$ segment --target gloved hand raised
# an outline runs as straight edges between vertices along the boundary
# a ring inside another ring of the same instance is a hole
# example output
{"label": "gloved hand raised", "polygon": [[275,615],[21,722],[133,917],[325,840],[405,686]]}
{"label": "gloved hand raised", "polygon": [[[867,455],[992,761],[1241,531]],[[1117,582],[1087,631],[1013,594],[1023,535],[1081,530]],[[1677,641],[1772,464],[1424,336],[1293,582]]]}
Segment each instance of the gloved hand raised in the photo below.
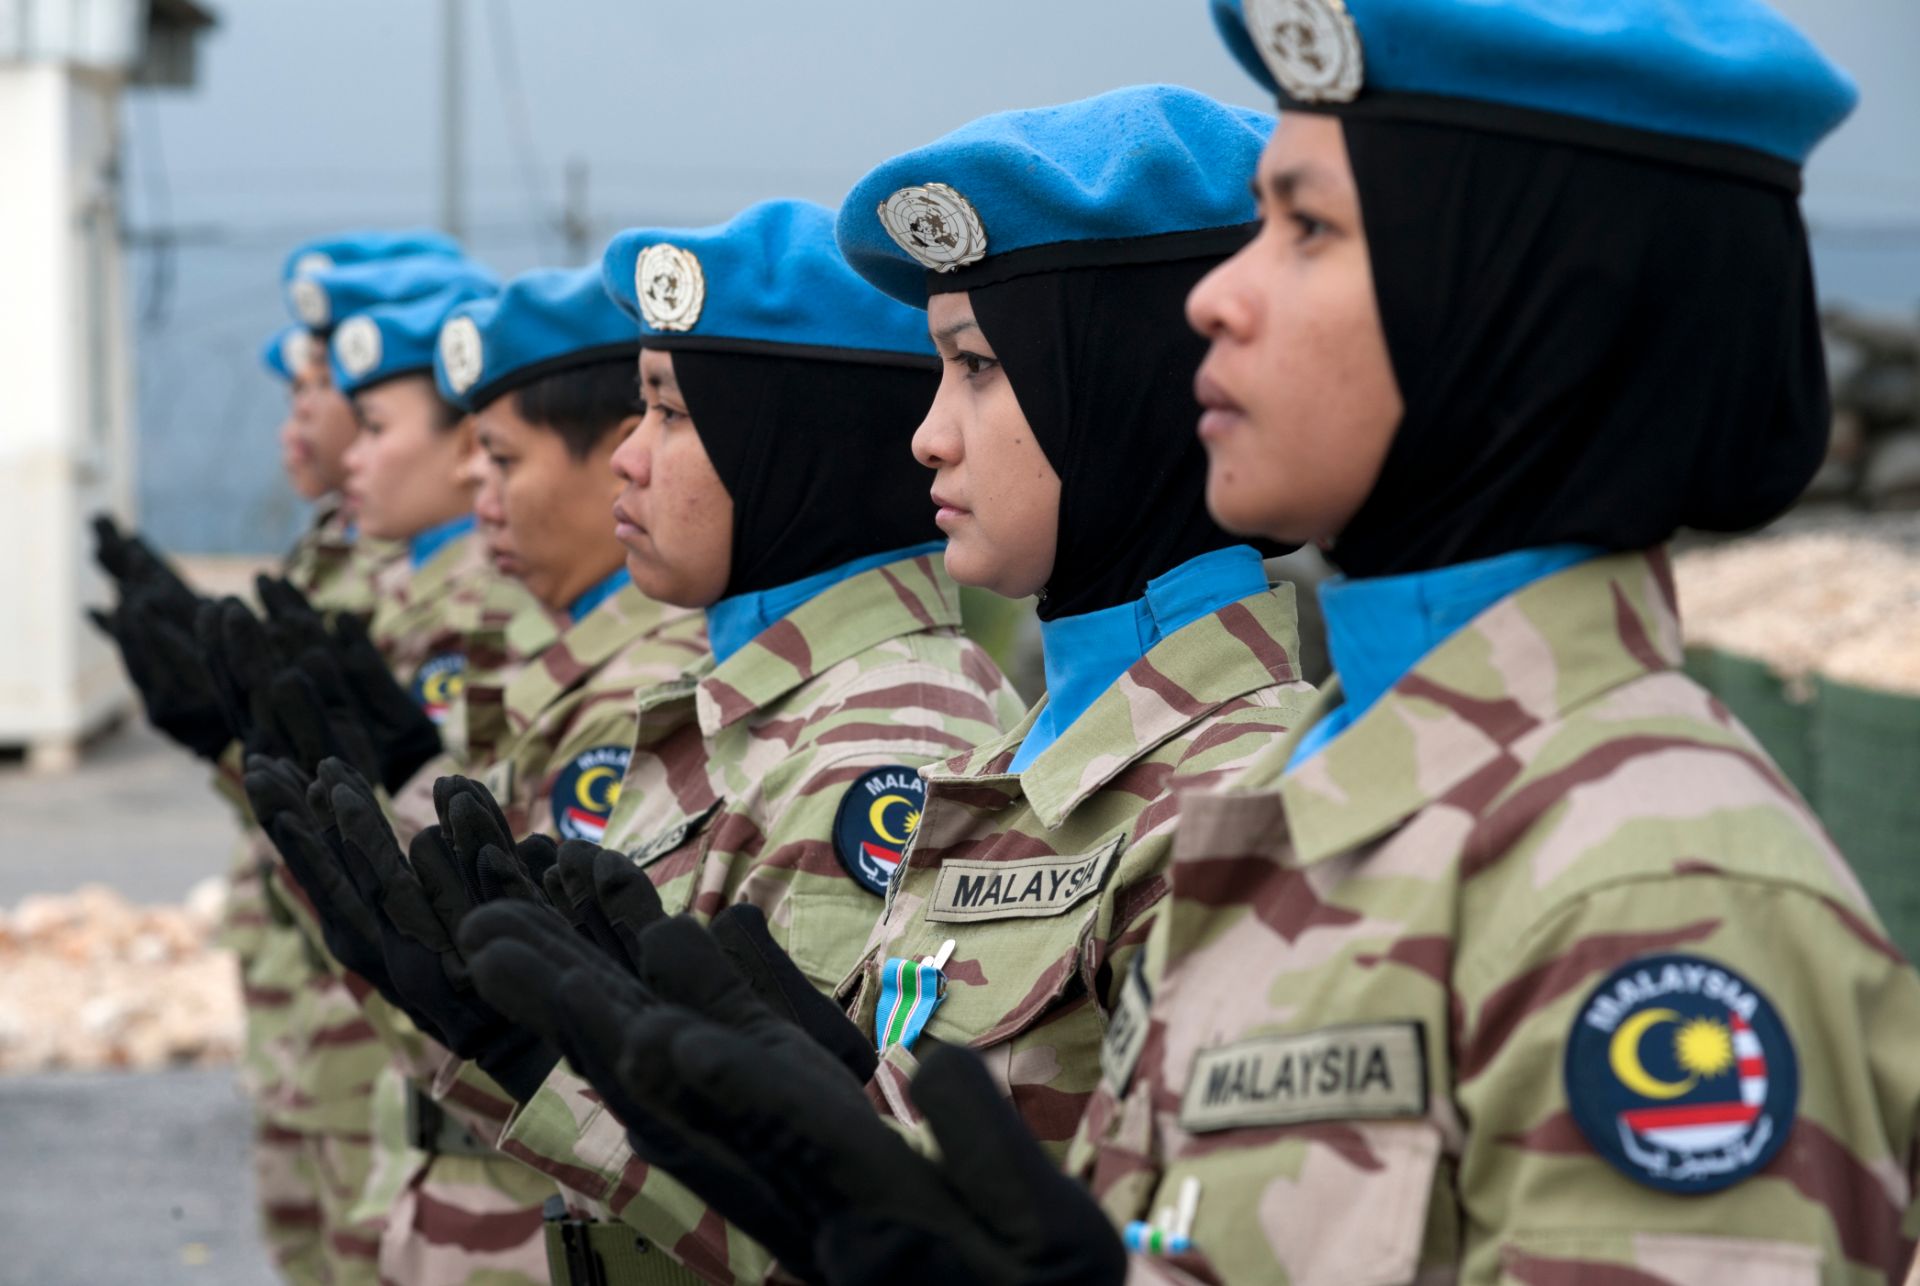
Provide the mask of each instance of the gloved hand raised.
{"label": "gloved hand raised", "polygon": [[184,629],[174,621],[152,591],[136,588],[111,610],[88,609],[91,621],[114,640],[151,725],[200,758],[215,763],[234,738],[208,669],[192,639],[190,622]]}
{"label": "gloved hand raised", "polygon": [[453,1051],[473,1061],[517,1098],[529,1098],[558,1060],[558,1053],[535,1033],[513,1022],[476,992],[454,934],[475,903],[437,824],[417,834],[405,858],[368,785],[352,778],[346,765],[331,759],[321,767],[339,823],[349,869],[357,886],[372,890],[386,970],[405,1010]]}
{"label": "gloved hand raised", "polygon": [[1117,1286],[1126,1278],[1126,1255],[1120,1239],[1088,1192],[1058,1170],[996,1088],[976,1055],[965,1049],[933,1044],[909,1090],[941,1147],[938,1162],[917,1153],[867,1106],[828,1089],[815,1070],[770,1059],[760,1042],[722,1022],[658,1011],[630,1028],[620,1076],[633,1094],[753,1169],[813,1232],[810,1266],[819,1279],[835,1286],[882,1286],[906,1279],[956,1286],[1026,1283],[1036,1286]]}
{"label": "gloved hand raised", "polygon": [[[774,1254],[791,1271],[810,1280],[811,1233],[750,1165],[724,1149],[719,1150],[672,1118],[656,1115],[644,1101],[633,1096],[619,1070],[629,1029],[662,1014],[676,1020],[694,1017],[663,1003],[624,967],[552,915],[522,903],[500,903],[478,909],[463,925],[461,936],[477,987],[500,1009],[546,1035],[625,1127],[637,1155],[676,1177]],[[779,1060],[785,1043],[804,1048],[801,1058],[824,1058],[797,1029],[762,1012],[775,1030],[763,1057]],[[707,946],[700,959],[728,980],[727,969],[696,925],[682,920],[695,939]],[[671,935],[659,944],[663,951],[673,947]],[[858,1095],[858,1087],[848,1079],[845,1088]],[[743,995],[745,985],[731,980]]]}
{"label": "gloved hand raised", "polygon": [[377,771],[377,756],[369,735],[345,689],[340,670],[329,655],[313,651],[292,660],[277,655],[269,631],[237,598],[203,606],[195,625],[200,654],[230,728],[250,753],[293,760],[310,774],[317,773],[319,761],[329,757],[345,758],[365,771]]}
{"label": "gloved hand raised", "polygon": [[366,894],[351,881],[335,818],[324,796],[294,762],[253,755],[247,762],[244,783],[255,817],[285,861],[287,869],[314,908],[328,952],[344,966],[363,977],[393,1003],[401,1004],[384,962],[378,916]]}
{"label": "gloved hand raised", "polygon": [[324,679],[320,687],[335,720],[351,720],[362,732],[378,764],[377,779],[390,791],[398,790],[418,769],[441,751],[442,743],[436,726],[393,677],[356,616],[339,614],[332,629],[301,591],[284,578],[258,577],[255,584],[265,617],[262,627],[279,669],[296,669]]}
{"label": "gloved hand raised", "polygon": [[195,614],[203,600],[139,535],[124,535],[110,516],[98,513],[93,520],[96,564],[114,581],[119,602],[124,603],[137,593],[150,599],[150,608],[178,628],[191,630]]}
{"label": "gloved hand raised", "polygon": [[537,833],[515,843],[507,816],[483,783],[460,775],[445,775],[436,780],[433,791],[436,816],[458,862],[460,874],[476,904],[507,897],[539,903],[547,900],[542,881],[556,861],[557,849],[552,838]]}
{"label": "gloved hand raised", "polygon": [[396,679],[358,617],[342,613],[335,617],[331,634],[333,649],[346,686],[374,742],[381,763],[380,780],[391,791],[396,790],[443,749],[438,728],[413,697]]}

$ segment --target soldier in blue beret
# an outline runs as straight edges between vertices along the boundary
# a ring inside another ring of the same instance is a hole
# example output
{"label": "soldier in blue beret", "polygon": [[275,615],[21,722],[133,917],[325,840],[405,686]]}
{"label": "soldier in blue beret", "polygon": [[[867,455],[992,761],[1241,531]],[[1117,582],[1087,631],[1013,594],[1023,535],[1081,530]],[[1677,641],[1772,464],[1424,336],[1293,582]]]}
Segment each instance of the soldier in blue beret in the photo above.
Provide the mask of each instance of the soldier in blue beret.
{"label": "soldier in blue beret", "polygon": [[281,273],[282,290],[290,292],[291,284],[295,279],[345,266],[418,256],[458,259],[466,257],[455,239],[433,228],[408,229],[366,229],[347,231],[302,242],[284,257]]}
{"label": "soldier in blue beret", "polygon": [[1744,728],[1681,673],[1680,626],[1666,544],[1682,527],[1737,531],[1768,522],[1794,501],[1824,457],[1830,409],[1799,192],[1801,163],[1853,105],[1852,84],[1770,9],[1747,0],[1597,4],[1523,0],[1469,6],[1421,0],[1220,0],[1213,9],[1237,56],[1280,99],[1284,121],[1255,173],[1262,232],[1192,294],[1188,314],[1212,344],[1198,383],[1212,509],[1230,529],[1319,543],[1343,574],[1322,589],[1338,683],[1301,733],[1274,746],[1220,794],[1184,800],[1167,918],[1148,948],[1146,1047],[1117,1067],[1084,1119],[1077,1167],[1127,1234],[1143,1279],[1200,1280],[1756,1281],[1785,1266],[1804,1281],[1889,1280],[1911,1256],[1920,1099],[1920,979],[1888,940],[1842,856]]}
{"label": "soldier in blue beret", "polygon": [[[835,246],[833,211],[805,201],[759,203],[720,227],[631,229],[615,238],[603,256],[604,287],[637,329],[645,417],[611,458],[622,485],[613,513],[635,587],[661,602],[704,611],[710,652],[681,677],[640,691],[636,735],[567,766],[575,783],[624,763],[615,813],[599,825],[587,797],[554,801],[564,863],[583,853],[559,900],[574,917],[592,916],[597,876],[629,880],[618,915],[677,913],[724,919],[784,966],[789,1006],[833,1013],[825,994],[857,958],[886,888],[885,875],[916,823],[920,766],[998,733],[1018,715],[1019,700],[983,649],[961,632],[958,588],[942,568],[940,532],[908,442],[938,387],[938,363],[921,313],[878,292],[850,269]],[[757,1280],[767,1252],[724,1229],[663,1171],[621,1202],[623,1223],[594,1223],[559,1211],[548,1230],[556,1281],[687,1280],[729,1262],[727,1280]],[[499,1146],[596,1201],[602,1190],[582,1166],[604,1164],[609,1184],[627,1163],[577,1132],[602,1115],[576,1061],[529,1085],[519,1075],[500,1083],[528,1106],[510,1119]],[[532,904],[510,907],[500,946],[544,953],[534,967],[473,976],[485,1000],[525,1026],[502,1041],[551,1032],[566,956],[549,952],[543,930],[580,941],[565,919]],[[467,371],[477,388],[488,381],[491,359]],[[573,993],[591,1008],[596,990]]]}
{"label": "soldier in blue beret", "polygon": [[[879,1284],[937,1262],[942,1281],[1370,1282],[1888,1280],[1909,1262],[1920,1151],[1920,978],[1887,939],[1839,854],[1746,731],[1679,672],[1680,634],[1664,543],[1682,526],[1739,531],[1790,505],[1822,459],[1829,411],[1798,185],[1806,153],[1852,106],[1852,85],[1773,12],[1749,0],[1596,4],[1562,0],[1249,0],[1216,4],[1233,48],[1278,95],[1284,119],[1256,170],[1260,232],[1191,294],[1188,314],[1212,345],[1197,382],[1212,513],[1236,532],[1321,545],[1344,573],[1326,601],[1339,684],[1223,791],[1189,793],[1132,1006],[1114,1020],[1069,1168],[1093,1184],[1126,1246],[1021,1134],[999,1096],[1033,1074],[941,1047],[904,1088],[939,1143],[937,1164],[794,1093],[811,1047],[784,1048],[777,1075],[758,1077],[721,1032],[655,1013],[624,1067],[665,1118],[743,1142],[766,1176],[804,1158],[806,1182],[782,1187],[811,1233],[821,1280]],[[978,238],[942,193],[900,222],[931,260],[957,263]]]}
{"label": "soldier in blue beret", "polygon": [[[1182,322],[1186,293],[1246,240],[1254,207],[1244,183],[1218,174],[1251,168],[1274,119],[1177,88],[1148,85],[1053,108],[994,115],[887,162],[856,184],[837,217],[836,239],[849,264],[888,295],[921,310],[945,371],[913,441],[955,579],[1038,601],[1049,693],[1015,728],[922,770],[912,798],[924,820],[905,862],[874,867],[888,899],[857,969],[841,986],[859,1025],[837,1021],[835,1045],[883,1054],[867,1092],[845,1067],[798,1067],[747,1040],[737,1046],[742,1076],[764,1066],[827,1136],[890,1137],[886,1116],[912,1128],[918,1117],[895,1093],[925,1051],[942,1043],[978,1045],[997,1065],[1021,1067],[1016,1131],[1031,1129],[1060,1152],[1100,1074],[1100,1033],[1122,1009],[1134,953],[1156,911],[1176,791],[1234,767],[1304,710],[1311,689],[1296,674],[1292,586],[1270,584],[1260,549],[1223,531],[1204,509],[1205,455],[1191,433],[1190,381],[1205,346]],[[760,1198],[737,1204],[721,1194],[713,1200],[803,1279],[840,1272],[839,1251],[815,1253],[809,1198],[772,1220]],[[736,1254],[728,1229],[657,1200],[635,1221],[690,1263]],[[767,1157],[753,1162],[781,1195],[810,1185],[810,1170]],[[884,1163],[836,1198],[857,1209],[892,1183]],[[601,1074],[594,1088],[621,1112],[647,1090]],[[722,1185],[696,1167],[680,1176],[707,1197]],[[588,1056],[589,1067],[619,1066],[618,1048]],[[647,1160],[644,1117],[625,1116]]]}
{"label": "soldier in blue beret", "polygon": [[328,342],[334,385],[352,402],[360,423],[360,434],[346,456],[347,491],[362,529],[375,538],[409,541],[415,566],[423,566],[442,545],[472,530],[471,489],[461,481],[461,463],[472,448],[471,427],[465,412],[442,398],[434,379],[434,357],[441,324],[455,307],[486,292],[477,283],[459,281],[438,292],[400,302],[377,304],[354,313],[334,328]]}

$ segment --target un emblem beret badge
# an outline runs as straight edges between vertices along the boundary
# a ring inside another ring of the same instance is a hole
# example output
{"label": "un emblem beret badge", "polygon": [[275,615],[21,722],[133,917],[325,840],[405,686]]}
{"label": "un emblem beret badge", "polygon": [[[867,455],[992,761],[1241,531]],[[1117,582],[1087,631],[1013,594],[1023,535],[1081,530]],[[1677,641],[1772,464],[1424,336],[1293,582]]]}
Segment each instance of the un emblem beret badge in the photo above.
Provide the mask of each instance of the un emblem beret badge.
{"label": "un emblem beret badge", "polygon": [[463,395],[474,386],[482,373],[484,357],[482,340],[476,324],[470,317],[459,315],[442,326],[438,340],[439,353],[449,386],[456,395]]}
{"label": "un emblem beret badge", "polygon": [[296,374],[304,370],[312,359],[313,339],[309,331],[295,329],[290,331],[282,338],[280,346],[280,359],[289,372]]}
{"label": "un emblem beret badge", "polygon": [[703,307],[706,290],[703,271],[697,257],[685,248],[666,243],[650,246],[641,253],[636,264],[635,283],[636,296],[644,319],[651,328],[662,331],[682,332],[690,330],[698,321]]}
{"label": "un emblem beret badge", "polygon": [[326,290],[319,282],[308,276],[298,276],[289,285],[289,296],[295,313],[305,325],[316,328],[325,326],[330,318],[330,302]]}
{"label": "un emblem beret badge", "polygon": [[1287,96],[1300,103],[1349,103],[1358,96],[1364,80],[1364,58],[1359,32],[1343,0],[1245,0],[1246,24],[1260,55]]}
{"label": "un emblem beret badge", "polygon": [[297,278],[311,275],[330,270],[336,265],[331,256],[321,251],[309,251],[299,256],[292,267],[292,276]]}
{"label": "un emblem beret badge", "polygon": [[973,205],[960,192],[942,182],[901,188],[879,205],[877,213],[888,235],[912,258],[930,271],[950,272],[983,259],[987,252],[987,236],[981,220]]}
{"label": "un emblem beret badge", "polygon": [[351,378],[358,379],[373,371],[381,360],[382,346],[379,328],[370,317],[356,316],[344,323],[335,331],[333,339],[334,352],[341,366]]}

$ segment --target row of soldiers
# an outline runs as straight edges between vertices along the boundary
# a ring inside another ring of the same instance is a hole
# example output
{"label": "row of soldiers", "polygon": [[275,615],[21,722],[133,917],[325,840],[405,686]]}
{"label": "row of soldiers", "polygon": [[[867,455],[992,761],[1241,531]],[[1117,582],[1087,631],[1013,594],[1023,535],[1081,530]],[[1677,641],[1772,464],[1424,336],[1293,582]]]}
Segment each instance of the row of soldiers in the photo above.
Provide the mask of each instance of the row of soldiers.
{"label": "row of soldiers", "polygon": [[[1760,0],[1212,0],[1227,48],[1280,105],[1281,119],[1161,85],[984,118],[873,168],[836,209],[770,200],[717,227],[627,229],[593,266],[497,279],[437,233],[355,233],[298,248],[282,281],[296,320],[265,352],[291,389],[285,461],[316,522],[256,606],[199,599],[141,539],[100,527],[118,605],[104,614],[154,724],[214,765],[246,822],[227,931],[244,964],[263,1218],[286,1277],[315,1282],[1256,1282],[1779,1283],[1884,1281],[1912,1255],[1920,1136],[1920,985],[1808,809],[1730,714],[1684,677],[1667,542],[1680,528],[1748,529],[1791,504],[1823,457],[1827,385],[1797,195],[1805,156],[1853,107],[1852,84]],[[1029,709],[961,624],[960,586],[1037,603],[1047,694]],[[1310,541],[1342,572],[1321,591],[1337,678],[1317,692],[1299,676],[1294,594],[1270,560]]]}

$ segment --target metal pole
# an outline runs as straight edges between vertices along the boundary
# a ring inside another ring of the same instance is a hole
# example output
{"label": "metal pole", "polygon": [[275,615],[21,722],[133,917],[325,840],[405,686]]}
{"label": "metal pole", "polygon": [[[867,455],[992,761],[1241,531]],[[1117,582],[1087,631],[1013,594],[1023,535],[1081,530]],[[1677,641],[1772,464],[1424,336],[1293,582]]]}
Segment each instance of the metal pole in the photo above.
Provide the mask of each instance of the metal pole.
{"label": "metal pole", "polygon": [[443,42],[441,64],[442,76],[440,194],[440,222],[444,231],[456,238],[464,237],[464,191],[463,75],[462,0],[442,0]]}
{"label": "metal pole", "polygon": [[569,263],[579,263],[585,261],[590,249],[591,221],[588,212],[588,163],[583,157],[570,158],[566,168],[566,192],[562,226],[567,245]]}

